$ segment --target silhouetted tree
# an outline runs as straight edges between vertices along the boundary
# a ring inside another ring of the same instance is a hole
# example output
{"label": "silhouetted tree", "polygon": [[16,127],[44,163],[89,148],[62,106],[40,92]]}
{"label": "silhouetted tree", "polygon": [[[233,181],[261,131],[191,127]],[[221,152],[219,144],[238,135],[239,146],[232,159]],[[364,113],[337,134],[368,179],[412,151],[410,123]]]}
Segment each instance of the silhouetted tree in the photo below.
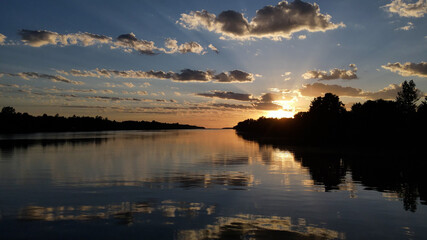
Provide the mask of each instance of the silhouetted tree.
{"label": "silhouetted tree", "polygon": [[416,109],[416,105],[415,104],[419,99],[419,92],[416,88],[416,86],[413,80],[411,80],[408,82],[405,80],[402,84],[402,90],[397,94],[396,101],[399,106],[399,107],[403,114],[414,113]]}
{"label": "silhouetted tree", "polygon": [[1,113],[2,115],[6,116],[10,116],[16,114],[16,112],[14,108],[9,106],[5,106],[7,107],[3,107]]}
{"label": "silhouetted tree", "polygon": [[427,96],[425,96],[425,98],[418,107],[417,111],[419,114],[426,115],[427,113]]}
{"label": "silhouetted tree", "polygon": [[339,115],[345,113],[346,111],[344,107],[344,105],[339,99],[339,97],[331,93],[327,93],[322,97],[318,97],[313,99],[310,106],[309,113],[311,114],[325,116]]}

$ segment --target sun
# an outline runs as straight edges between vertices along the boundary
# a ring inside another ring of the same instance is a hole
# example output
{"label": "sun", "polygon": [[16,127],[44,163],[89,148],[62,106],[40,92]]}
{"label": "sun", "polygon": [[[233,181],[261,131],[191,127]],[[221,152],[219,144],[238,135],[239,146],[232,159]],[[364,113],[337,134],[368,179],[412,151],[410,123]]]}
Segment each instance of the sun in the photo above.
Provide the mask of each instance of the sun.
{"label": "sun", "polygon": [[295,113],[293,111],[289,111],[281,109],[279,110],[274,111],[270,111],[267,113],[267,117],[270,118],[293,118],[293,117]]}
{"label": "sun", "polygon": [[268,111],[267,113],[267,117],[270,118],[293,118],[296,112],[295,111],[294,103],[295,99],[293,99],[289,101],[281,100],[273,101],[273,103],[279,105],[283,108],[275,111]]}

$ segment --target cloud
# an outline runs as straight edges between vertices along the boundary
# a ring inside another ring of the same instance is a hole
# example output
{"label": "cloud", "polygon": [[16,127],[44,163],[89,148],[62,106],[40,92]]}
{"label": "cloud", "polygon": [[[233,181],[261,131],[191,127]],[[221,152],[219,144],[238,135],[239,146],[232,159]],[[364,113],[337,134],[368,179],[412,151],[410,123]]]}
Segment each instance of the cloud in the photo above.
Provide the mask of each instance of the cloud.
{"label": "cloud", "polygon": [[248,73],[238,70],[232,70],[234,71],[227,72],[223,72],[214,76],[213,78],[218,82],[228,83],[233,82],[250,82],[254,81],[254,76],[252,73]]}
{"label": "cloud", "polygon": [[215,107],[231,109],[245,109],[250,110],[248,109],[253,109],[255,108],[251,105],[245,105],[235,104],[219,103],[214,103],[210,105],[214,107]]}
{"label": "cloud", "polygon": [[26,80],[38,78],[47,79],[52,81],[53,82],[62,82],[77,85],[83,85],[84,83],[80,81],[77,81],[71,80],[59,75],[54,75],[44,74],[33,72],[23,72],[19,73],[3,73],[9,76],[15,77],[19,77]]}
{"label": "cloud", "polygon": [[306,39],[306,35],[299,35],[298,38],[299,39],[301,40]]}
{"label": "cloud", "polygon": [[179,46],[177,40],[168,38],[165,42],[165,47],[169,49],[170,50],[164,51],[167,53],[177,53],[175,52],[184,53],[190,53],[204,54],[204,49],[199,43],[195,42],[187,42],[180,45]]}
{"label": "cloud", "polygon": [[208,45],[208,46],[210,49],[218,54],[219,52],[219,51],[216,47],[211,44]]}
{"label": "cloud", "polygon": [[393,72],[397,73],[402,76],[410,76],[427,77],[427,62],[416,63],[408,62],[407,62],[403,64],[402,64],[398,62],[394,63],[389,63],[386,65],[382,65],[382,68],[389,70]]}
{"label": "cloud", "polygon": [[156,53],[153,51],[158,49],[155,45],[153,41],[141,40],[137,39],[134,33],[130,33],[128,34],[123,34],[117,37],[116,41],[114,42],[114,46],[124,48],[126,52],[131,52],[135,50],[136,51],[142,54],[153,55]]}
{"label": "cloud", "polygon": [[385,8],[388,12],[397,14],[402,17],[412,17],[416,18],[423,17],[427,12],[427,1],[425,0],[418,0],[417,2],[413,3],[406,3],[402,0],[393,0],[392,2],[386,5],[382,6],[382,8]]}
{"label": "cloud", "polygon": [[[22,41],[26,44],[33,47],[41,47],[47,45],[65,46],[72,45],[77,45],[86,47],[88,46],[105,44],[110,46],[111,49],[121,49],[126,52],[131,52],[135,51],[142,54],[151,55],[162,53],[172,54],[178,52],[183,54],[189,53],[204,54],[204,49],[198,42],[188,42],[178,45],[177,41],[172,39],[167,39],[164,46],[170,50],[166,50],[165,48],[157,47],[154,42],[141,39],[138,39],[134,33],[123,34],[114,39],[112,37],[90,33],[84,32],[65,34],[60,34],[55,32],[44,30],[28,30],[24,29],[19,32]],[[0,44],[2,39],[0,35]]]}
{"label": "cloud", "polygon": [[109,78],[113,77],[120,78],[151,79],[169,79],[173,81],[182,82],[190,81],[209,82],[231,83],[246,82],[250,82],[255,81],[254,74],[245,72],[238,70],[233,70],[229,72],[224,72],[217,74],[210,70],[204,71],[199,70],[183,69],[178,73],[169,71],[169,72],[149,70],[151,71],[138,71],[132,70],[122,71],[116,70],[98,69],[90,70],[91,71],[83,70],[70,70],[72,71],[57,70],[57,72],[67,75],[69,74],[75,76],[84,77],[82,76],[91,77],[98,77]]}
{"label": "cloud", "polygon": [[283,109],[283,107],[274,103],[268,102],[255,102],[257,103],[253,103],[254,108],[258,110],[271,111]]}
{"label": "cloud", "polygon": [[[282,95],[275,93],[268,93],[264,94],[258,98],[253,97],[252,94],[236,93],[232,92],[220,91],[211,91],[211,93],[198,93],[195,95],[206,97],[226,99],[231,100],[246,101],[250,101],[252,105],[252,108],[259,110],[275,110],[282,109],[283,107],[272,102],[274,101],[282,99]],[[226,104],[216,105],[218,106],[227,107],[240,108],[238,109],[248,108],[248,106],[242,105],[234,105]]]}
{"label": "cloud", "polygon": [[198,93],[195,95],[201,96],[214,98],[229,99],[243,101],[250,101],[254,100],[252,95],[250,94],[236,93],[228,91],[212,91],[209,93]]}
{"label": "cloud", "polygon": [[129,88],[132,88],[136,86],[132,83],[130,82],[124,82],[123,85]]}
{"label": "cloud", "polygon": [[325,71],[315,70],[308,71],[301,76],[305,79],[309,79],[328,80],[334,80],[339,79],[350,80],[359,78],[356,76],[357,68],[355,64],[350,64],[349,67],[353,69],[350,70],[340,69],[335,68],[331,70],[329,70],[329,73]]}
{"label": "cloud", "polygon": [[390,84],[390,85],[378,91],[370,92],[372,91],[363,91],[362,89],[350,87],[345,87],[338,85],[328,85],[321,83],[315,83],[311,84],[304,85],[301,89],[298,90],[302,96],[313,97],[321,96],[326,93],[332,93],[340,96],[355,97],[369,99],[382,99],[391,100],[396,98],[398,92],[402,89],[401,85],[394,84]]}
{"label": "cloud", "polygon": [[284,38],[290,39],[293,33],[302,31],[317,32],[322,32],[346,26],[342,23],[335,24],[330,21],[331,17],[330,15],[320,13],[319,7],[316,3],[312,4],[297,0],[291,3],[284,1],[280,2],[275,6],[266,6],[261,9],[257,10],[255,15],[250,21],[241,13],[232,10],[224,11],[217,16],[204,10],[200,11],[193,11],[188,14],[183,13],[177,23],[188,29],[203,29],[220,34],[226,38],[244,40],[256,38],[268,38],[274,40],[280,40]]}
{"label": "cloud", "polygon": [[316,97],[322,95],[322,94],[330,92],[339,96],[349,96],[356,97],[360,96],[362,90],[357,88],[349,87],[345,87],[338,85],[329,85],[321,83],[315,83],[311,84],[308,84],[303,86],[303,88],[299,89],[299,92],[304,96]]}
{"label": "cloud", "polygon": [[104,36],[91,33],[87,33],[59,34],[58,33],[44,30],[30,30],[23,29],[19,33],[23,42],[33,47],[40,47],[46,45],[60,45],[58,46],[76,45],[89,46],[97,44],[108,44],[112,41],[111,37]]}
{"label": "cloud", "polygon": [[7,37],[4,35],[0,33],[0,45],[4,45]]}
{"label": "cloud", "polygon": [[414,29],[414,24],[412,22],[408,22],[407,25],[399,28],[394,29],[396,30],[400,30],[407,31],[413,29]]}

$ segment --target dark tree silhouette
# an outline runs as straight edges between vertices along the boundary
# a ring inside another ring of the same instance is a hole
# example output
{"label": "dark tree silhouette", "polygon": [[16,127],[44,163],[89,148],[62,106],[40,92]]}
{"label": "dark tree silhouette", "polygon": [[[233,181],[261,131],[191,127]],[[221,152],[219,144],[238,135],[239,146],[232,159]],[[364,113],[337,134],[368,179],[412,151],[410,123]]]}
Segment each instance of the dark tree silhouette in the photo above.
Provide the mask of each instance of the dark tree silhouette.
{"label": "dark tree silhouette", "polygon": [[338,96],[328,93],[313,99],[308,112],[298,112],[293,119],[271,119],[263,117],[257,120],[250,119],[239,123],[234,127],[239,133],[255,138],[259,137],[278,138],[284,143],[296,145],[356,145],[372,145],[385,147],[396,146],[402,146],[420,149],[422,142],[415,140],[420,136],[427,134],[427,98],[417,109],[415,104],[420,93],[416,88],[413,81],[405,81],[402,85],[402,89],[398,95],[396,101],[389,101],[381,99],[375,100],[369,100],[363,103],[357,103],[352,106],[351,111],[347,112]]}
{"label": "dark tree silhouette", "polygon": [[9,107],[4,107],[0,113],[0,133],[17,133],[40,132],[90,131],[117,130],[147,130],[170,129],[192,129],[203,128],[200,127],[175,123],[162,123],[154,121],[149,122],[147,121],[127,121],[121,122],[111,121],[106,118],[102,118],[101,116],[91,117],[80,117],[74,116],[66,118],[57,114],[54,116],[48,116],[46,113],[41,116],[32,116],[26,113],[17,113],[13,107],[7,106]]}
{"label": "dark tree silhouette", "polygon": [[339,99],[339,97],[331,93],[327,93],[323,96],[325,97],[320,97],[314,98],[310,105],[309,112],[311,114],[325,116],[338,115],[342,114],[346,112],[344,105]]}
{"label": "dark tree silhouette", "polygon": [[417,112],[423,115],[426,115],[427,113],[427,96],[425,96],[424,102],[423,100],[419,106],[418,105]]}
{"label": "dark tree silhouette", "polygon": [[411,80],[408,82],[405,80],[402,84],[402,90],[397,94],[396,101],[399,106],[399,107],[403,114],[414,113],[416,110],[416,105],[415,103],[419,100],[420,96],[419,90],[416,89],[416,86],[413,80]]}
{"label": "dark tree silhouette", "polygon": [[15,114],[16,112],[14,108],[9,106],[5,107],[3,107],[1,113],[2,115],[6,116],[10,116]]}

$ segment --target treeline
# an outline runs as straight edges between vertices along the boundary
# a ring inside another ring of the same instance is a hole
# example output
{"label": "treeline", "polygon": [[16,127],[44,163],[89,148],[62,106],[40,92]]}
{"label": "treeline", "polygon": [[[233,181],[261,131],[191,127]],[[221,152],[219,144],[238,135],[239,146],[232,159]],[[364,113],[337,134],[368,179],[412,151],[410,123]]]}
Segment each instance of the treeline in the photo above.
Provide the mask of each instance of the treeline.
{"label": "treeline", "polygon": [[411,81],[402,83],[402,88],[395,101],[377,100],[370,100],[363,103],[357,103],[352,106],[351,111],[347,111],[338,96],[328,92],[322,97],[313,98],[308,112],[298,112],[293,119],[277,119],[261,117],[257,120],[251,119],[240,122],[234,127],[240,134],[254,138],[269,138],[280,139],[281,143],[300,145],[327,145],[372,144],[376,145],[387,144],[395,144],[418,145],[425,144],[425,137],[427,133],[427,96],[418,107],[416,103],[420,97],[420,93],[415,87],[415,82]]}
{"label": "treeline", "polygon": [[4,107],[0,113],[0,133],[20,133],[43,132],[65,132],[88,131],[122,130],[152,130],[175,129],[202,129],[203,127],[173,123],[163,123],[155,121],[125,121],[121,122],[113,121],[107,119],[99,116],[93,117],[81,117],[77,116],[67,117],[60,116],[57,114],[54,116],[49,116],[45,114],[41,116],[33,116],[26,113],[17,113],[13,107],[7,106],[9,107]]}

